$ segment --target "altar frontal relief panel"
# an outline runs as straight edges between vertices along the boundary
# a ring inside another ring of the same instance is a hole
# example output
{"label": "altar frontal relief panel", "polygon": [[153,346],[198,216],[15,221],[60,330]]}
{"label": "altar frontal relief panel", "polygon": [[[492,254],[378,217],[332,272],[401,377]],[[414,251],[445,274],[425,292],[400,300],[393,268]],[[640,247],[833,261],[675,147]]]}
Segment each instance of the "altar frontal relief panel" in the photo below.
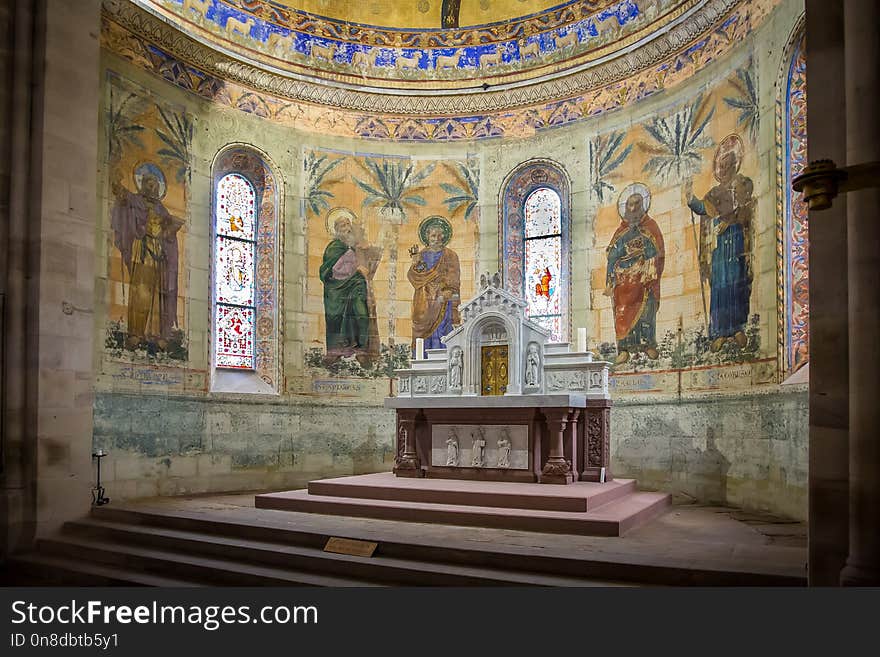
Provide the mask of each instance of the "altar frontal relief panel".
{"label": "altar frontal relief panel", "polygon": [[496,468],[525,470],[529,468],[528,429],[527,425],[468,425],[436,424],[431,426],[431,465],[443,467]]}

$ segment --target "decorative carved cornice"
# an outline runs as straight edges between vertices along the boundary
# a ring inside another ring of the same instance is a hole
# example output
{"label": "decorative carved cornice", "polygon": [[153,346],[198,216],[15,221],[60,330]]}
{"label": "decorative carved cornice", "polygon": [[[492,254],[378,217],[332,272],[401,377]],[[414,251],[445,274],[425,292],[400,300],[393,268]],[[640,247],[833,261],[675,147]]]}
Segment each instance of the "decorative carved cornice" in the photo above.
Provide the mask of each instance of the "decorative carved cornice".
{"label": "decorative carved cornice", "polygon": [[104,0],[104,11],[107,18],[179,59],[207,73],[281,98],[313,104],[386,115],[433,116],[483,114],[571,98],[597,88],[624,79],[658,64],[695,43],[720,26],[732,10],[750,0],[708,0],[683,22],[645,43],[606,61],[593,63],[586,68],[555,79],[538,80],[521,86],[466,93],[460,90],[453,94],[443,95],[407,90],[406,94],[383,93],[339,86],[326,79],[316,81],[271,72],[241,61],[202,44],[126,0]]}

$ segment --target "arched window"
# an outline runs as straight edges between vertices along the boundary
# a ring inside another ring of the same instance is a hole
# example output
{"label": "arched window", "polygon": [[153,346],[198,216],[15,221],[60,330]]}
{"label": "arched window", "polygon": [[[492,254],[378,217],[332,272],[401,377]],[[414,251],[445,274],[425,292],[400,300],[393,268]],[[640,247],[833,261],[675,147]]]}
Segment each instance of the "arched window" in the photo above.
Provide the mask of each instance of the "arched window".
{"label": "arched window", "polygon": [[567,176],[559,166],[545,159],[525,163],[510,173],[502,188],[501,209],[501,243],[500,256],[506,289],[524,298],[528,305],[527,311],[530,319],[551,331],[550,342],[565,342],[569,335],[569,319],[570,267],[569,263],[570,225],[570,186]]}
{"label": "arched window", "polygon": [[[274,176],[263,155],[248,147],[230,147],[221,152],[214,164],[213,223],[213,304],[212,357],[214,372],[212,390],[249,392],[277,392],[279,356],[277,282],[278,262],[277,235],[279,195]],[[250,385],[240,378],[230,379],[228,373],[235,371],[257,375]]]}
{"label": "arched window", "polygon": [[777,110],[778,119],[777,144],[779,165],[778,182],[781,204],[777,227],[779,250],[779,340],[783,375],[792,374],[809,360],[809,271],[808,210],[801,194],[792,190],[791,181],[807,165],[806,71],[804,30],[802,25],[796,29],[787,49],[779,82]]}
{"label": "arched window", "polygon": [[561,267],[561,202],[557,192],[547,187],[540,187],[529,194],[524,203],[525,241],[525,289],[528,306],[527,310],[529,318],[550,330],[552,343],[560,341],[561,332],[561,291],[559,286]]}
{"label": "arched window", "polygon": [[215,202],[215,325],[216,329],[215,362],[217,368],[255,369],[255,329],[256,312],[255,301],[256,198],[253,186],[246,178],[237,173],[228,173],[217,182]]}

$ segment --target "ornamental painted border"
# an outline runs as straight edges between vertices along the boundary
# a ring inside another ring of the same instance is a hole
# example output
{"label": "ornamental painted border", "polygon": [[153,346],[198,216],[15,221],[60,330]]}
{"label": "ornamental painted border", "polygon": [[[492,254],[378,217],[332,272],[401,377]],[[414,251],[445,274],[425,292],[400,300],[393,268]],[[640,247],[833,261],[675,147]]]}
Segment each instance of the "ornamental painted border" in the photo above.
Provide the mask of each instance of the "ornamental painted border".
{"label": "ornamental painted border", "polygon": [[320,83],[279,75],[245,63],[199,43],[161,20],[127,1],[107,0],[104,5],[105,16],[164,53],[210,75],[215,75],[226,82],[234,82],[276,97],[365,112],[421,116],[437,116],[481,114],[576,97],[605,85],[624,80],[642,71],[656,76],[672,65],[691,68],[686,75],[691,75],[701,66],[737,45],[741,38],[753,30],[780,0],[710,0],[689,19],[641,47],[568,76],[508,89],[494,88],[481,93],[463,94],[382,94],[358,89],[340,88],[325,80]]}
{"label": "ornamental painted border", "polygon": [[777,228],[777,336],[779,373],[785,378],[809,360],[809,247],[807,206],[791,187],[791,179],[807,165],[806,71],[804,19],[802,15],[790,36],[783,53],[777,85],[776,114]]}
{"label": "ornamental painted border", "polygon": [[562,23],[552,21],[537,28],[513,30],[507,40],[482,37],[429,44],[413,38],[401,39],[397,30],[392,37],[372,44],[362,38],[362,30],[370,26],[357,26],[354,40],[345,38],[344,23],[317,18],[304,23],[300,31],[281,31],[271,22],[217,0],[209,0],[208,8],[181,5],[182,0],[132,0],[163,20],[180,26],[181,30],[197,40],[221,46],[243,61],[258,66],[313,77],[327,77],[356,86],[392,87],[415,88],[431,85],[452,88],[470,86],[477,79],[495,84],[515,82],[612,55],[660,32],[669,24],[709,0],[649,0],[651,9],[643,13],[637,3],[645,4],[647,0],[612,0],[592,13],[581,14],[560,10],[569,20]]}
{"label": "ornamental painted border", "polygon": [[[780,0],[716,0],[716,5],[733,5],[733,10],[719,18],[685,46],[663,59],[653,51],[660,46],[656,42],[631,54],[642,70],[632,74],[621,59],[609,62],[619,80],[603,84],[597,68],[575,75],[592,91],[571,98],[541,103],[525,92],[549,93],[550,89],[535,85],[518,91],[517,98],[502,98],[499,93],[474,96],[400,97],[361,93],[352,97],[348,91],[280,77],[248,67],[199,44],[129,3],[106,2],[102,28],[102,45],[107,50],[152,73],[211,102],[303,130],[349,137],[406,141],[454,141],[495,137],[527,137],[542,129],[568,124],[624,107],[691,78],[702,67],[740,45]],[[345,108],[356,100],[363,100],[371,109],[362,112]],[[518,99],[524,106],[501,112],[493,101],[502,101],[504,106],[515,106]],[[557,79],[552,88],[561,95],[569,88]],[[287,94],[260,92],[281,85]],[[185,53],[194,64],[188,64],[174,53]],[[111,4],[122,11],[113,15],[107,10]],[[419,116],[407,116],[406,110],[415,110]]]}

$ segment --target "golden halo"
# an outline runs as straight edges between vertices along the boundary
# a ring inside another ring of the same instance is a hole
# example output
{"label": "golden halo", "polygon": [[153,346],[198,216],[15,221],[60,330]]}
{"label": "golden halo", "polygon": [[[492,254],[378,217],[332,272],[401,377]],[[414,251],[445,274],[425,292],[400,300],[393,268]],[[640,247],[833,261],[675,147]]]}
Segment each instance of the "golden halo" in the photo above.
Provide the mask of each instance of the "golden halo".
{"label": "golden halo", "polygon": [[336,220],[341,217],[344,216],[348,217],[353,224],[357,221],[357,215],[347,207],[333,207],[328,213],[325,219],[325,228],[328,235],[333,235],[334,233],[333,227]]}
{"label": "golden halo", "polygon": [[155,177],[159,184],[159,189],[158,200],[162,200],[165,196],[167,192],[167,184],[165,176],[160,167],[154,163],[149,161],[142,161],[135,166],[132,172],[133,180],[136,190],[142,194],[142,183],[144,176],[149,174]]}
{"label": "golden halo", "polygon": [[420,239],[425,246],[428,246],[427,234],[429,229],[435,227],[439,227],[443,232],[443,239],[442,246],[447,246],[451,239],[453,234],[453,230],[449,222],[446,218],[439,215],[433,215],[426,218],[420,223],[418,231]]}
{"label": "golden halo", "polygon": [[739,172],[744,154],[744,145],[742,139],[736,134],[730,134],[723,139],[719,144],[713,158],[713,175],[718,182],[721,182],[718,171],[720,159],[729,153],[733,153],[736,160],[736,165],[735,169],[737,173]]}

